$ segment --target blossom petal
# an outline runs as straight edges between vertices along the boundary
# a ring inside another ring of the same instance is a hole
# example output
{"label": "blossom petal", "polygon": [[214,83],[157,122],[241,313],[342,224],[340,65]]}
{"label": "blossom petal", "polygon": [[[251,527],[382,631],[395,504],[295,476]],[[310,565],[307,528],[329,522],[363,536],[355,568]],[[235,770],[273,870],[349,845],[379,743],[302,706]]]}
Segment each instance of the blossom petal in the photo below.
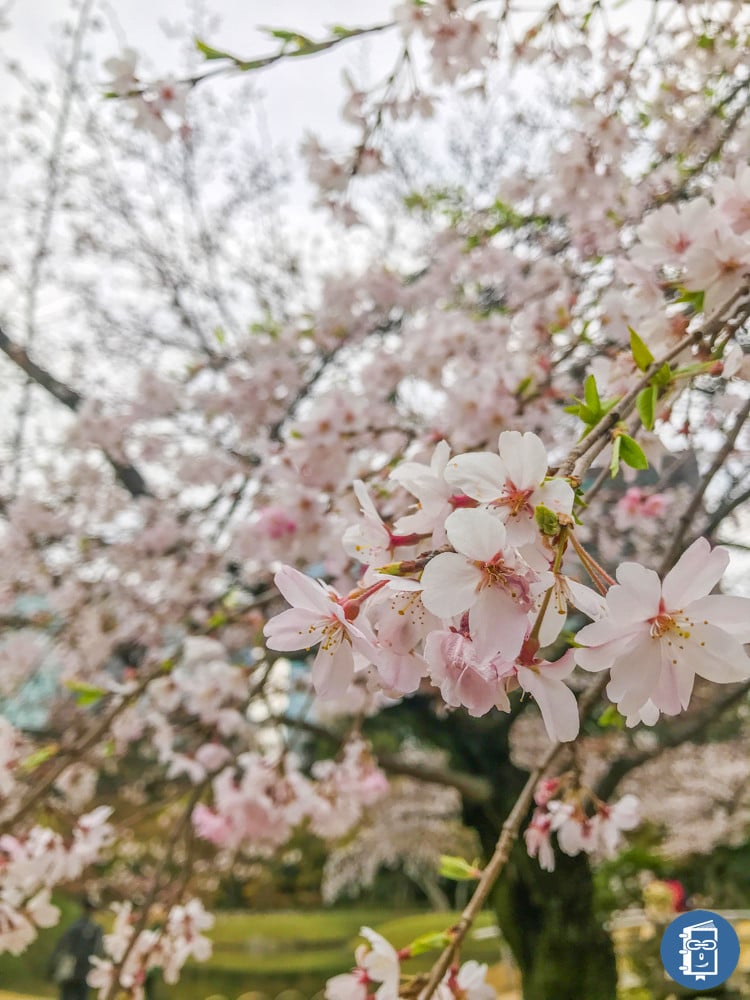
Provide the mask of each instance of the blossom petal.
{"label": "blossom petal", "polygon": [[617,661],[612,668],[610,682],[607,689],[608,697],[618,705],[618,709],[625,715],[630,715],[639,710],[651,697],[659,682],[661,671],[661,642],[646,634],[636,645],[627,652],[618,656]]}
{"label": "blossom petal", "polygon": [[500,655],[507,661],[513,661],[520,651],[529,628],[528,614],[522,610],[509,594],[494,588],[488,588],[481,592],[469,612],[469,620],[470,630],[480,659],[485,660]]}
{"label": "blossom petal", "polygon": [[343,635],[340,631],[338,637],[331,638],[325,645],[320,648],[313,663],[312,672],[312,682],[318,696],[322,698],[336,698],[344,695],[353,677],[354,669],[352,650],[350,644],[343,640]]}
{"label": "blossom petal", "polygon": [[610,616],[617,622],[631,622],[648,619],[658,614],[661,596],[661,584],[657,573],[633,562],[625,562],[618,567],[616,574],[619,585],[612,586],[607,594],[607,603]]}
{"label": "blossom petal", "polygon": [[705,597],[689,604],[685,609],[685,616],[699,623],[704,622],[715,626],[735,637],[738,641],[750,643],[750,599],[734,596],[717,594]]}
{"label": "blossom petal", "polygon": [[462,556],[455,553],[442,553],[431,560],[422,572],[423,604],[432,613],[443,619],[448,619],[468,609],[476,599],[478,586],[482,578],[481,571],[471,564]]}
{"label": "blossom petal", "polygon": [[504,431],[499,435],[498,450],[501,458],[507,470],[508,477],[515,487],[521,490],[534,489],[540,485],[547,474],[548,458],[545,446],[538,436],[530,432],[522,434],[517,431]]}
{"label": "blossom petal", "polygon": [[460,509],[453,512],[446,520],[446,529],[449,541],[457,551],[469,559],[488,563],[497,553],[502,551],[506,544],[506,528],[499,518],[485,510],[477,509]]}
{"label": "blossom petal", "polygon": [[719,683],[732,683],[744,681],[750,678],[750,659],[737,639],[714,625],[705,625],[701,623],[694,626],[688,639],[684,643],[684,649],[680,650],[680,656],[695,673],[707,680]]}
{"label": "blossom petal", "polygon": [[729,563],[729,554],[726,549],[719,547],[712,550],[707,538],[699,538],[686,550],[664,579],[662,590],[664,601],[668,610],[679,609],[696,600],[707,596],[721,578]]}
{"label": "blossom petal", "polygon": [[504,464],[498,455],[488,452],[477,452],[455,456],[446,466],[444,476],[447,483],[463,492],[470,497],[484,503],[488,503],[498,498],[501,494],[508,475]]}
{"label": "blossom petal", "polygon": [[283,651],[307,649],[319,642],[322,636],[322,629],[327,622],[320,620],[319,613],[302,608],[291,608],[282,612],[267,622],[263,630],[268,648]]}
{"label": "blossom petal", "polygon": [[572,510],[575,494],[570,484],[561,479],[553,479],[537,488],[531,500],[535,506],[541,504],[558,513],[565,513],[569,514]]}
{"label": "blossom petal", "polygon": [[575,739],[579,730],[579,718],[577,702],[573,693],[562,681],[547,675],[543,667],[537,672],[525,667],[518,667],[518,679],[522,688],[533,696],[540,710],[548,735],[552,741],[566,742]]}
{"label": "blossom petal", "polygon": [[315,580],[290,566],[283,566],[275,575],[274,580],[276,587],[289,604],[295,607],[318,611],[327,616],[331,614],[331,605],[336,603],[326,590]]}

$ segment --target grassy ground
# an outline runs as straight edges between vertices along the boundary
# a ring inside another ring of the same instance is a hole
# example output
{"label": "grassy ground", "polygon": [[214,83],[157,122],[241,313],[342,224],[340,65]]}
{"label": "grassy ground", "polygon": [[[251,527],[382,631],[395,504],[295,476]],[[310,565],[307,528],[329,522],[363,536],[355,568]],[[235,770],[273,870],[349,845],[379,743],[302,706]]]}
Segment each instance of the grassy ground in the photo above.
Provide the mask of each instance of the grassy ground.
{"label": "grassy ground", "polygon": [[[240,995],[254,992],[272,1000],[287,990],[291,992],[284,1000],[309,1000],[319,994],[327,978],[351,968],[360,926],[369,926],[382,933],[397,947],[404,946],[419,935],[443,929],[457,919],[458,914],[412,913],[375,909],[354,909],[326,911],[220,914],[211,935],[214,941],[214,954],[207,964],[187,968],[180,985],[170,988],[160,984],[156,1000],[203,1000],[212,995],[223,1000],[236,1000]],[[23,994],[48,997],[54,992],[44,977],[49,954],[61,930],[42,933],[30,952],[19,958],[0,956],[0,982],[14,999]],[[498,939],[472,941],[463,956],[494,964],[500,958]],[[429,967],[431,957],[425,956],[408,964],[415,971]],[[491,918],[486,914],[477,926],[487,926]],[[67,913],[62,926],[70,922],[73,916]]]}

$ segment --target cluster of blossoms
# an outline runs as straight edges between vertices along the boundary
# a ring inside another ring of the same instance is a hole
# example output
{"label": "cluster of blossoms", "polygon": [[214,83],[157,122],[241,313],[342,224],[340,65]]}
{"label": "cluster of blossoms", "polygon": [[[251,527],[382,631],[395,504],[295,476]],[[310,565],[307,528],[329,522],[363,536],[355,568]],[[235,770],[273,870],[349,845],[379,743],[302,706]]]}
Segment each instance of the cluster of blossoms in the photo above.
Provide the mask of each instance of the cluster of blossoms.
{"label": "cluster of blossoms", "polygon": [[169,142],[176,130],[184,128],[187,95],[189,89],[187,85],[172,79],[157,80],[144,85],[136,75],[137,53],[131,49],[127,49],[118,57],[113,57],[105,61],[105,68],[111,77],[107,86],[112,95],[123,99],[133,113],[132,120],[133,127],[147,132],[163,143]]}
{"label": "cluster of blossoms", "polygon": [[[355,484],[364,517],[344,534],[344,549],[366,568],[359,587],[345,596],[287,566],[276,573],[277,588],[293,607],[270,620],[264,628],[269,648],[300,651],[319,644],[311,676],[318,696],[344,698],[355,673],[374,669],[380,687],[395,694],[410,694],[428,677],[448,705],[466,707],[473,716],[511,708],[509,693],[518,688],[537,702],[551,740],[574,740],[579,727],[576,699],[565,682],[577,664],[590,671],[612,669],[609,694],[629,721],[655,722],[659,712],[674,714],[688,706],[695,675],[723,684],[750,677],[750,661],[740,643],[750,640],[750,600],[710,594],[728,564],[728,553],[697,540],[661,583],[656,573],[631,562],[622,564],[605,598],[561,571],[562,556],[572,529],[573,490],[566,480],[548,476],[548,457],[542,441],[532,433],[502,432],[497,453],[470,453],[449,458],[446,444],[437,446],[430,466],[406,461],[390,477],[418,500],[418,509],[397,520],[391,529],[382,520],[362,483]],[[571,604],[595,621],[577,634],[578,649],[570,649],[552,663],[539,656],[539,650],[557,640]],[[392,561],[397,548],[404,558]]]}
{"label": "cluster of blossoms", "polygon": [[50,828],[35,825],[23,837],[6,834],[0,837],[0,953],[21,954],[36,937],[38,929],[54,926],[59,921],[60,911],[51,901],[51,892],[56,886],[78,880],[86,868],[100,859],[112,840],[113,832],[107,821],[112,811],[109,807],[102,806],[79,818],[68,841]]}
{"label": "cluster of blossoms", "polygon": [[558,846],[564,854],[575,856],[582,852],[601,857],[613,857],[620,846],[622,832],[634,829],[640,822],[639,802],[635,795],[627,794],[612,806],[596,799],[591,793],[579,787],[574,787],[562,777],[542,780],[538,785],[534,797],[536,808],[524,835],[529,856],[538,858],[540,866],[548,872],[555,869],[555,857],[550,835],[556,834]]}
{"label": "cluster of blossoms", "polygon": [[89,985],[98,990],[100,999],[108,997],[115,982],[127,991],[132,1000],[145,1000],[144,986],[149,969],[160,967],[165,983],[177,984],[182,968],[188,960],[205,961],[211,956],[212,942],[203,932],[211,928],[214,922],[213,916],[206,912],[200,900],[194,898],[172,907],[158,926],[141,930],[136,937],[136,915],[130,902],[114,905],[116,915],[112,931],[103,937],[105,957],[93,957],[93,969],[89,974]]}
{"label": "cluster of blossoms", "polygon": [[[355,953],[356,967],[351,973],[339,975],[328,981],[325,992],[325,1000],[365,1000],[373,996],[378,1000],[399,1000],[402,973],[401,963],[412,956],[409,947],[397,950],[384,938],[368,927],[363,927],[359,933],[369,942],[358,947]],[[473,961],[468,961],[459,968],[452,969],[447,973],[434,994],[439,1000],[494,1000],[497,992],[486,981],[487,966]]]}
{"label": "cluster of blossoms", "polygon": [[375,764],[365,744],[355,739],[347,743],[338,761],[319,761],[313,766],[312,781],[303,775],[294,756],[288,753],[277,767],[259,754],[248,753],[240,755],[235,764],[222,770],[213,781],[213,807],[198,803],[193,813],[193,823],[198,834],[218,846],[236,850],[242,848],[251,853],[266,853],[284,844],[295,827],[305,819],[314,833],[323,838],[342,837],[360,820],[364,809],[378,801],[387,791],[387,781]]}

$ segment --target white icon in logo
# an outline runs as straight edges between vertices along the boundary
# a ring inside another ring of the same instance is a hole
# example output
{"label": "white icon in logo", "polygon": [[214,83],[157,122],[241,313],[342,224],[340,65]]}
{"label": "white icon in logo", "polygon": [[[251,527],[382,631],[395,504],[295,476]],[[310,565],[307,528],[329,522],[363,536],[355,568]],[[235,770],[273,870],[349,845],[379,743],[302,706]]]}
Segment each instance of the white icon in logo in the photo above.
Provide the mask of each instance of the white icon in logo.
{"label": "white icon in logo", "polygon": [[713,920],[709,920],[701,923],[685,927],[680,934],[683,945],[680,951],[682,958],[680,970],[684,974],[694,977],[696,981],[705,980],[707,976],[713,976],[718,974],[718,930]]}

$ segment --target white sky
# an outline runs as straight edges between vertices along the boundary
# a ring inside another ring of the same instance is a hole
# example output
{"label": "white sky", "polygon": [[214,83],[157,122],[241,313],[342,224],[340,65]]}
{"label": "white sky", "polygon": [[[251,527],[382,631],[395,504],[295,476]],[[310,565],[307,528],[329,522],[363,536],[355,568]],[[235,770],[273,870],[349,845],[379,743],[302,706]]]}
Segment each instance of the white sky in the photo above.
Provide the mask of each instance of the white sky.
{"label": "white sky", "polygon": [[[338,115],[344,92],[340,73],[346,65],[375,79],[388,73],[398,44],[392,31],[386,35],[345,43],[338,50],[303,59],[286,61],[252,76],[262,92],[272,140],[294,146],[308,129],[323,136],[342,135],[343,125]],[[325,38],[327,25],[367,26],[387,19],[394,0],[207,0],[205,5],[222,23],[204,39],[216,46],[249,58],[275,52],[279,43],[256,30],[258,25],[298,30],[317,38]],[[161,24],[188,20],[189,0],[111,0],[109,6],[122,26],[126,42],[145,56],[146,69],[160,75],[178,69],[179,46],[165,37]],[[60,42],[59,24],[69,10],[68,0],[14,0],[9,17],[11,28],[0,37],[4,49],[32,72],[44,74],[50,65],[53,47]],[[107,27],[96,44],[102,59],[117,54],[121,47],[113,31]],[[221,81],[204,86],[226,86]]]}

